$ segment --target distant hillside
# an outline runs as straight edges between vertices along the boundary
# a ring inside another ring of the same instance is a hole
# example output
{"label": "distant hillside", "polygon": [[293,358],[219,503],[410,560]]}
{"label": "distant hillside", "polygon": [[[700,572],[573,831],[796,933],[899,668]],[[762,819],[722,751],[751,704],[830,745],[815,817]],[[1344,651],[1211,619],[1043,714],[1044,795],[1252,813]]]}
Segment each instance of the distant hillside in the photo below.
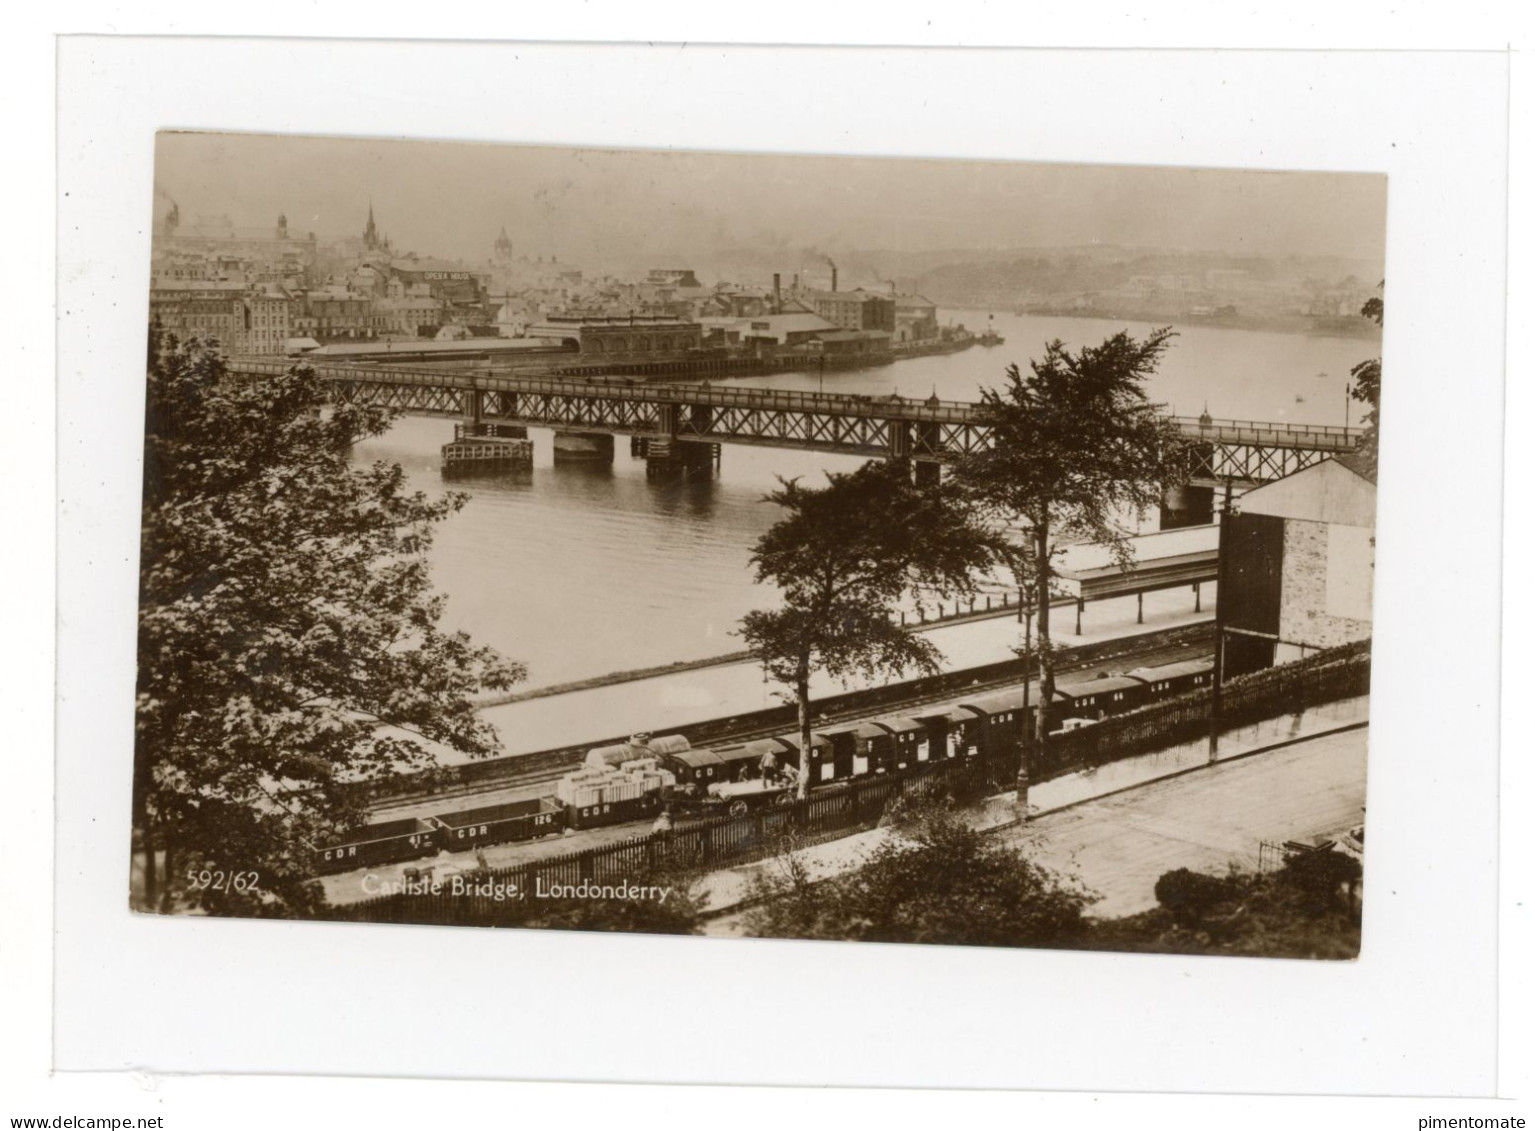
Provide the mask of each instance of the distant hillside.
{"label": "distant hillside", "polygon": [[1049,304],[1080,296],[1115,291],[1134,286],[1138,280],[1175,278],[1192,291],[1208,285],[1213,271],[1241,278],[1237,288],[1286,289],[1298,295],[1321,295],[1330,291],[1368,289],[1378,283],[1379,268],[1363,261],[1339,257],[1299,256],[1279,257],[1140,249],[1094,247],[1039,250],[988,261],[973,259],[947,263],[919,273],[909,280],[911,287],[939,303],[954,306],[1024,306],[1041,303]]}
{"label": "distant hillside", "polygon": [[[823,286],[831,260],[836,260],[841,288],[885,289],[892,282],[902,291],[920,293],[945,307],[1067,307],[1089,295],[1113,296],[1121,303],[1148,299],[1147,290],[1170,281],[1193,302],[1225,303],[1235,296],[1244,307],[1271,306],[1282,297],[1292,305],[1329,293],[1369,291],[1380,281],[1380,265],[1344,257],[1308,256],[1271,256],[1112,245],[1029,248],[947,249],[908,251],[791,246],[786,243],[712,248],[705,243],[684,251],[614,263],[606,268],[622,275],[642,274],[649,266],[691,267],[707,285],[719,280],[765,286],[778,271],[787,287],[796,273],[804,273],[806,283]],[[1213,293],[1195,296],[1203,288]]]}

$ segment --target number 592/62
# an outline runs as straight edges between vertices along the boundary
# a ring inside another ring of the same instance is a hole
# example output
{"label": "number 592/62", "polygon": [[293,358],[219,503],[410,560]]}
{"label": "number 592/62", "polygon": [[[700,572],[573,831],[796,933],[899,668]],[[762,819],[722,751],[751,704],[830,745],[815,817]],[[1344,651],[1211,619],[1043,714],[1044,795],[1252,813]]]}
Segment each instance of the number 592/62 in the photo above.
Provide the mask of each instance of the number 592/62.
{"label": "number 592/62", "polygon": [[259,885],[259,874],[253,871],[228,872],[221,870],[201,869],[203,870],[189,870],[187,874],[188,883],[194,889],[233,892],[242,893],[256,889]]}

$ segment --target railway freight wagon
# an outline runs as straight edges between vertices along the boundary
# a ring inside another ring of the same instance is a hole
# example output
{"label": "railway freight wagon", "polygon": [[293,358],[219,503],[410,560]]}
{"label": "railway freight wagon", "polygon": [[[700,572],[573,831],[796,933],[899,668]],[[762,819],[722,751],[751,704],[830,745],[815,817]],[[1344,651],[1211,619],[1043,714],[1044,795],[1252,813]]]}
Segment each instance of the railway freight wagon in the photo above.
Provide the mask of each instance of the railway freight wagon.
{"label": "railway freight wagon", "polygon": [[1057,685],[1055,698],[1051,705],[1053,717],[1051,730],[1063,725],[1066,719],[1095,720],[1134,709],[1147,701],[1148,684],[1141,679],[1103,674],[1093,680]]}
{"label": "railway freight wagon", "polygon": [[[672,786],[699,797],[718,786],[758,777],[764,754],[773,754],[780,766],[799,766],[799,735],[793,734],[695,751],[684,737],[636,735],[627,743],[592,749],[583,767],[559,779],[555,797],[447,813],[429,821],[407,819],[366,826],[342,842],[315,852],[317,872],[324,874],[429,856],[440,847],[454,849],[521,839],[570,828],[581,829],[645,819],[660,811]],[[1038,683],[1029,683],[1027,712],[1023,687],[936,705],[911,716],[889,716],[838,725],[813,735],[810,754],[811,787],[879,774],[910,771],[927,762],[987,753],[998,754],[1018,744],[1040,699]],[[1213,680],[1212,658],[1135,669],[1132,673],[1061,682],[1045,714],[1048,730],[1078,726],[1209,685]]]}
{"label": "railway freight wagon", "polygon": [[919,761],[935,760],[976,754],[980,751],[984,733],[985,720],[981,713],[950,702],[916,718],[926,729],[925,751],[919,746]]}
{"label": "railway freight wagon", "polygon": [[903,717],[891,717],[874,720],[872,725],[886,732],[889,737],[890,756],[895,771],[906,770],[916,765],[925,754],[919,753],[925,750],[926,728],[914,719]]}
{"label": "railway freight wagon", "polygon": [[[812,732],[809,762],[810,784],[815,785],[832,780],[835,772],[833,757],[833,746],[831,740],[821,733]],[[800,754],[801,739],[798,733],[779,736],[778,741],[787,748],[781,760],[786,764],[798,768],[802,763]]]}
{"label": "railway freight wagon", "polygon": [[567,826],[567,811],[552,798],[541,797],[444,814],[437,817],[441,847],[449,851],[460,851],[481,846],[519,841],[563,831]]}
{"label": "railway freight wagon", "polygon": [[1039,687],[1035,685],[1029,688],[1029,708],[1025,709],[1025,695],[1022,687],[967,700],[962,705],[980,716],[984,721],[981,730],[985,750],[992,754],[999,754],[1017,747],[1032,719],[1034,706],[1038,701]]}
{"label": "railway freight wagon", "polygon": [[662,800],[659,792],[651,792],[609,801],[605,800],[596,800],[584,805],[567,805],[566,810],[570,827],[574,829],[587,829],[645,819],[653,816],[661,810]]}
{"label": "railway freight wagon", "polygon": [[726,764],[714,750],[700,749],[679,752],[666,757],[666,763],[676,776],[679,786],[688,791],[706,790],[708,785],[729,780]]}
{"label": "railway freight wagon", "polygon": [[820,733],[831,743],[832,779],[837,780],[889,772],[894,765],[894,742],[891,734],[881,726],[866,721],[833,728]]}
{"label": "railway freight wagon", "polygon": [[662,767],[658,757],[633,758],[613,767],[604,759],[595,759],[601,765],[593,765],[590,756],[588,766],[559,778],[556,788],[556,798],[564,807],[568,823],[572,829],[586,829],[642,819],[660,812],[664,790],[676,784],[676,775]]}
{"label": "railway freight wagon", "polygon": [[757,776],[764,754],[773,754],[781,766],[787,756],[787,746],[775,739],[763,739],[702,750],[685,750],[663,755],[660,760],[675,774],[677,783],[700,795],[711,785],[741,780],[744,770],[747,777]]}
{"label": "railway freight wagon", "polygon": [[316,852],[317,873],[326,874],[414,859],[436,851],[437,838],[435,825],[417,818],[407,818],[364,826],[351,836],[338,844],[326,847]]}
{"label": "railway freight wagon", "polygon": [[1147,685],[1147,699],[1151,700],[1170,697],[1213,684],[1214,664],[1212,657],[1159,666],[1134,669],[1125,674],[1129,677],[1138,679]]}

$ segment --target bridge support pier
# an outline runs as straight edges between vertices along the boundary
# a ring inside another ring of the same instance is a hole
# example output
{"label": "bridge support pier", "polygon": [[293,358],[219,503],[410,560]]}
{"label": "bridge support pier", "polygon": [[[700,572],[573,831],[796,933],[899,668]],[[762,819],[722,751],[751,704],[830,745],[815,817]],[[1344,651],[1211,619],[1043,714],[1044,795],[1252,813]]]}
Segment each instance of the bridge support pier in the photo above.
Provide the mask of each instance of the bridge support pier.
{"label": "bridge support pier", "polygon": [[584,433],[556,431],[553,440],[555,461],[575,460],[612,464],[614,457],[615,446],[613,435],[608,433]]}
{"label": "bridge support pier", "polygon": [[442,448],[442,469],[445,475],[464,474],[511,469],[523,470],[532,468],[534,460],[533,443],[526,438],[526,429],[518,426],[488,424],[470,421],[456,426],[454,440]]}
{"label": "bridge support pier", "polygon": [[1215,490],[1211,487],[1187,484],[1179,487],[1173,487],[1163,497],[1160,512],[1160,529],[1167,530],[1196,525],[1205,525],[1214,521]]}
{"label": "bridge support pier", "polygon": [[466,421],[455,429],[455,440],[480,437],[485,438],[518,439],[528,439],[527,427],[519,425],[494,423],[479,421]]}
{"label": "bridge support pier", "polygon": [[683,442],[662,438],[651,438],[642,445],[648,476],[660,476],[702,474],[712,474],[720,465],[720,445],[716,443],[698,442]]}

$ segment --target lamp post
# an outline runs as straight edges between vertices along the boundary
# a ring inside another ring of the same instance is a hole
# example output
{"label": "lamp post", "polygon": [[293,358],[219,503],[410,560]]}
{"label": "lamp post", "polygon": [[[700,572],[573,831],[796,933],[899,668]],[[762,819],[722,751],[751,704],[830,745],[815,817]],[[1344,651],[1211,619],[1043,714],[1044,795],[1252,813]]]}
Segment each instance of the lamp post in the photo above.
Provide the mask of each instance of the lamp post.
{"label": "lamp post", "polygon": [[[1020,553],[1020,617],[1024,625],[1024,674],[1023,701],[1020,716],[1021,735],[1016,783],[1016,805],[1021,821],[1027,822],[1030,816],[1029,799],[1031,760],[1035,747],[1035,721],[1031,716],[1030,682],[1034,665],[1032,634],[1036,595],[1033,575],[1032,530],[1026,526],[1023,531],[1023,543]],[[1042,719],[1039,730],[1043,731]]]}
{"label": "lamp post", "polygon": [[1229,519],[1232,513],[1232,496],[1233,476],[1227,474],[1220,524],[1218,528],[1217,596],[1215,619],[1215,645],[1208,734],[1208,761],[1212,764],[1217,761],[1221,720],[1222,696],[1225,673],[1224,649],[1225,639],[1224,611],[1226,607],[1229,587],[1227,583],[1230,543]]}

